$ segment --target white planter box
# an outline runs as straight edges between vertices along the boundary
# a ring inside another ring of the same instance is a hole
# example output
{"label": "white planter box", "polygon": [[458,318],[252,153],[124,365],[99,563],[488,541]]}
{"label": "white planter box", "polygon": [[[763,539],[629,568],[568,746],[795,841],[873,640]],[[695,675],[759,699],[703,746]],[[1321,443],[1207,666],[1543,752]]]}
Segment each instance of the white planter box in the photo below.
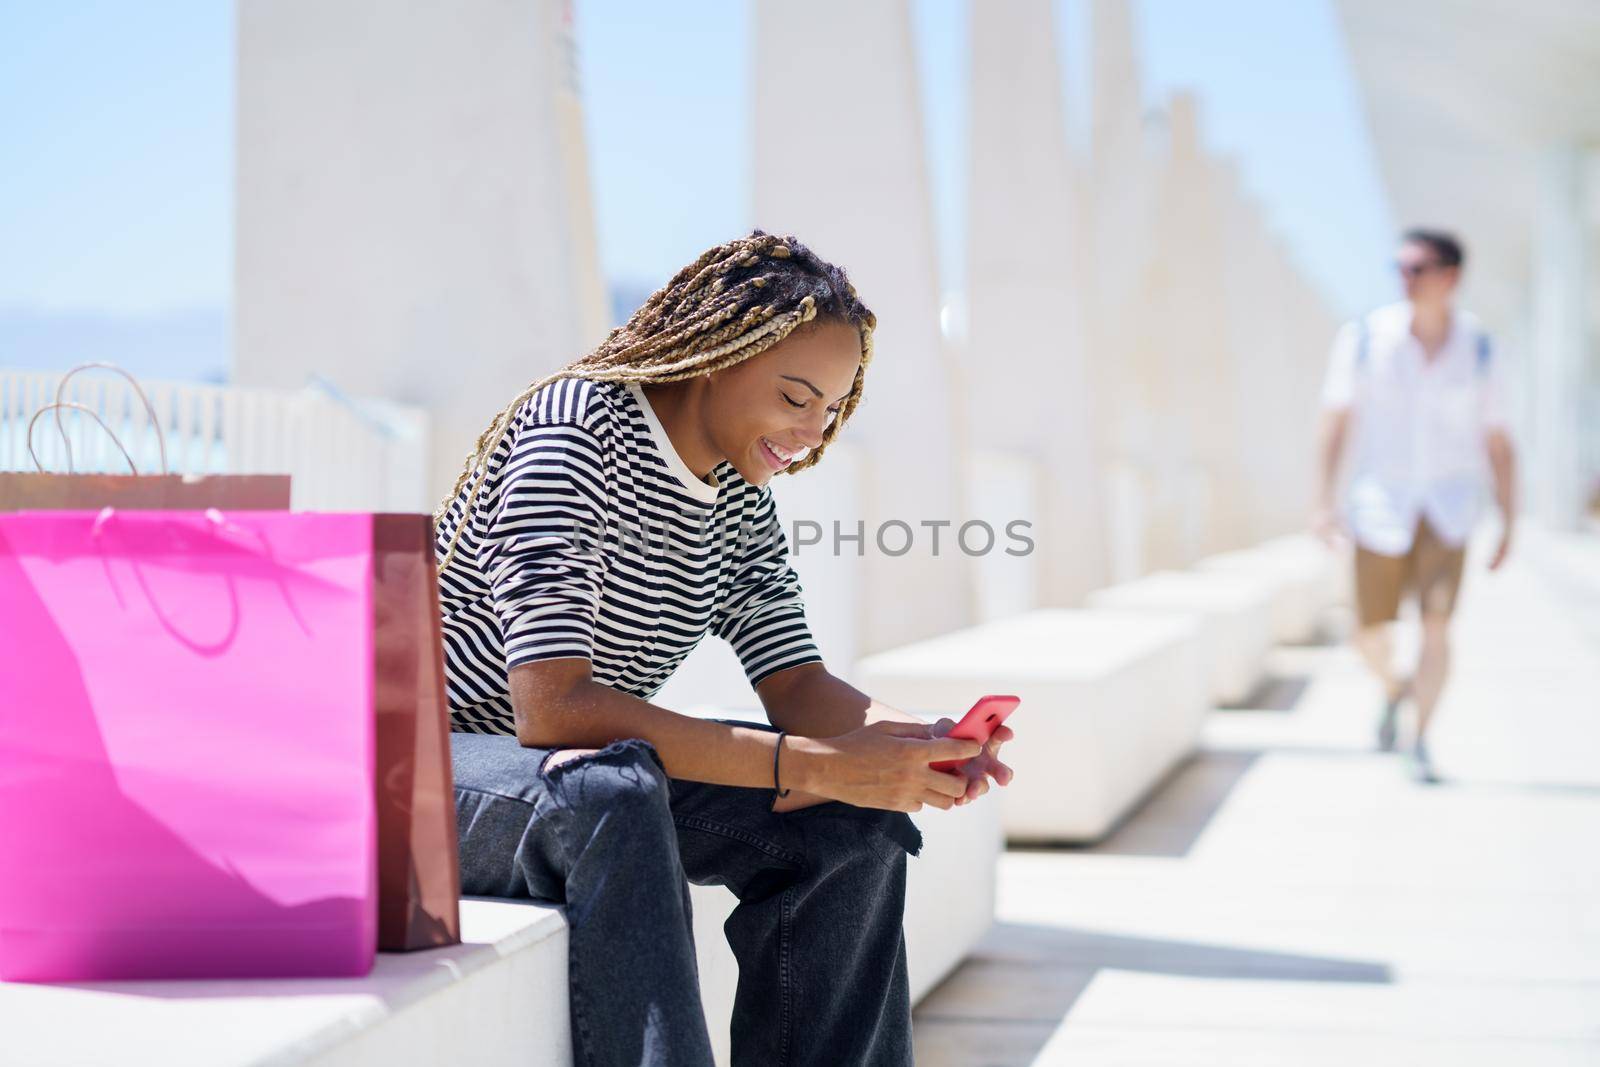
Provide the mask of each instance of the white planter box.
{"label": "white planter box", "polygon": [[1272,608],[1275,582],[1243,571],[1217,571],[1199,572],[1164,571],[1091,593],[1085,604],[1091,608],[1193,613],[1200,618],[1202,654],[1210,679],[1209,697],[1216,703],[1236,704],[1248,697],[1258,683],[1266,655],[1272,644]]}
{"label": "white planter box", "polygon": [[1330,603],[1329,573],[1334,563],[1331,554],[1324,558],[1296,551],[1280,551],[1263,546],[1221,553],[1201,560],[1195,567],[1201,572],[1237,573],[1251,575],[1269,584],[1271,589],[1272,638],[1275,642],[1293,644],[1308,642],[1317,636],[1321,620]]}
{"label": "white planter box", "polygon": [[1309,568],[1320,571],[1322,579],[1322,596],[1326,605],[1347,605],[1353,601],[1353,551],[1347,546],[1338,550],[1330,549],[1314,536],[1308,533],[1283,535],[1267,541],[1258,546],[1261,551],[1284,558],[1303,562]]}

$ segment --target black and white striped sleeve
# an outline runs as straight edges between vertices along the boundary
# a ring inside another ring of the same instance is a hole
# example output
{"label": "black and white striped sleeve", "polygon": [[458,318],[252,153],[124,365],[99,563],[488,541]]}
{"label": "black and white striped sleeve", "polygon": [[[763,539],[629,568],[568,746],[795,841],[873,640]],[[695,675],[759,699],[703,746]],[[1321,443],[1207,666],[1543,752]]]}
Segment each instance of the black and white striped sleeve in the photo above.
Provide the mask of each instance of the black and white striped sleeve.
{"label": "black and white striped sleeve", "polygon": [[541,660],[574,657],[592,659],[594,629],[607,567],[606,546],[611,497],[604,443],[594,432],[579,425],[526,425],[516,437],[486,511],[482,563],[502,632],[507,669]]}
{"label": "black and white striped sleeve", "polygon": [[714,617],[712,631],[730,643],[740,660],[752,687],[776,671],[821,660],[806,618],[799,579],[790,562],[788,545],[768,486],[761,488],[751,515],[741,533],[735,573]]}

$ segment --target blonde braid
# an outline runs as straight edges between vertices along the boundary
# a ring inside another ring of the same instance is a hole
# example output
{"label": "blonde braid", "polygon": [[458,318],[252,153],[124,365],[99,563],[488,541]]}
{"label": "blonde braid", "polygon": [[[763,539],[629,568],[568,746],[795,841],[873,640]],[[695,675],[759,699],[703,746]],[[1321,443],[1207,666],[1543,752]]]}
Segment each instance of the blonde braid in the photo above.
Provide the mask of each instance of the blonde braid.
{"label": "blonde braid", "polygon": [[452,490],[433,514],[437,528],[451,515],[464,486],[472,484],[438,570],[441,575],[448,569],[488,476],[490,462],[523,407],[539,390],[562,379],[662,384],[711,373],[756,356],[787,338],[798,327],[822,317],[849,322],[860,330],[862,357],[851,388],[817,448],[785,469],[788,474],[815,465],[860,403],[876,320],[841,269],[822,260],[792,236],[769,235],[758,230],[746,237],[716,246],[680,270],[592,352],[530,385],[498,414],[478,438]]}

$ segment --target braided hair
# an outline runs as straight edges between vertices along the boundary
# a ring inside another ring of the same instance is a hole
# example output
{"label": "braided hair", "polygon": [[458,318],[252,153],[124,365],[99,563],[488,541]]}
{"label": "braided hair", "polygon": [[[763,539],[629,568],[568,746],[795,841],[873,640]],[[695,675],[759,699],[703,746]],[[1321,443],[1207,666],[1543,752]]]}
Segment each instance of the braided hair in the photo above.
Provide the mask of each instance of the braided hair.
{"label": "braided hair", "polygon": [[816,464],[860,402],[877,318],[860,300],[842,269],[821,259],[793,236],[777,236],[755,229],[750,235],[712,247],[651,295],[626,323],[613,329],[597,348],[554,373],[532,383],[503,409],[480,435],[455,484],[433,515],[437,529],[467,483],[474,483],[440,566],[441,575],[448,568],[487,475],[487,466],[523,405],[541,388],[565,377],[612,382],[665,383],[687,379],[740,363],[771,348],[806,323],[816,320],[845,322],[859,329],[862,357],[849,392],[823,433],[822,444],[784,469],[789,474]]}

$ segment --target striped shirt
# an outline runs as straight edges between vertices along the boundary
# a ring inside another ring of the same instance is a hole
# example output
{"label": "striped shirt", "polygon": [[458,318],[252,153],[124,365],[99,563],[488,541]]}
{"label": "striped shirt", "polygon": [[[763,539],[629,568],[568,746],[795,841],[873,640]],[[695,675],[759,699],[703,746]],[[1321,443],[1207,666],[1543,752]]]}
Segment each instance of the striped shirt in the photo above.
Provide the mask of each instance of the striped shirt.
{"label": "striped shirt", "polygon": [[[451,728],[458,732],[515,734],[507,671],[542,659],[588,658],[595,681],[645,699],[652,697],[709,630],[732,644],[752,685],[779,670],[821,660],[806,621],[800,586],[768,487],[750,485],[727,462],[719,463],[707,480],[698,479],[680,458],[639,385],[564,378],[541,389],[520,410],[488,464],[483,488],[449,570],[439,577]],[[440,562],[463,513],[470,484],[455,499],[439,526],[436,553]]]}

